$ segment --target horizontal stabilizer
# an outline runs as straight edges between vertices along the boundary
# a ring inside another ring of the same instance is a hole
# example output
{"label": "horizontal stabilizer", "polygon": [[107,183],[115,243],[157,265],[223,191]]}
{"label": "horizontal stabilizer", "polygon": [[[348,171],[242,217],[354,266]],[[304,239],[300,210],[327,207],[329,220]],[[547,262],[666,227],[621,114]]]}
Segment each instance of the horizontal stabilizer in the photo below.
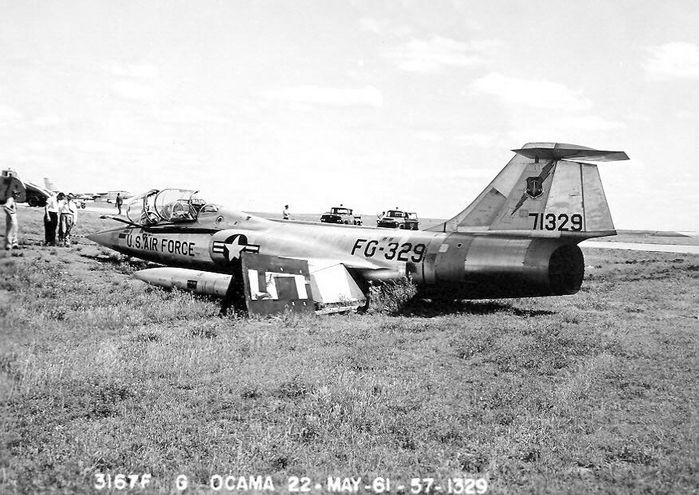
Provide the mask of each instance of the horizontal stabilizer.
{"label": "horizontal stabilizer", "polygon": [[612,151],[598,150],[571,144],[557,143],[528,143],[524,148],[511,150],[518,154],[531,159],[554,160],[570,159],[605,162],[627,160],[630,159],[624,151]]}

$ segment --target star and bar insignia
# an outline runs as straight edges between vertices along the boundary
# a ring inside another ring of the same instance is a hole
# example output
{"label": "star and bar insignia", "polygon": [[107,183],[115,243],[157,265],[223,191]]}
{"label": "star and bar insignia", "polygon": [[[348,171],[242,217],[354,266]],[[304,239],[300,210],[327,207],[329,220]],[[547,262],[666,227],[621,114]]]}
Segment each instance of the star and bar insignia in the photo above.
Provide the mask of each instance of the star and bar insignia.
{"label": "star and bar insignia", "polygon": [[248,244],[248,238],[243,234],[236,234],[231,236],[224,241],[214,241],[212,248],[213,252],[224,256],[229,263],[233,259],[240,258],[242,252],[258,253],[260,249],[260,246],[256,244]]}

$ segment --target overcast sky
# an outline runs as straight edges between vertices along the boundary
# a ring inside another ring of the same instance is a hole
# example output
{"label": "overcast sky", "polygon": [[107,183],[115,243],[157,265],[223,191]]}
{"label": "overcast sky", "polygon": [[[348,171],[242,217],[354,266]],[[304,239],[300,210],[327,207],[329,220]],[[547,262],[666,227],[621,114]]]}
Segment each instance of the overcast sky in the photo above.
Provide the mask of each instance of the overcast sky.
{"label": "overcast sky", "polygon": [[450,217],[467,205],[513,155],[509,150],[531,141],[556,141],[627,152],[632,160],[599,165],[617,228],[699,230],[699,27],[699,4],[695,1],[428,1],[76,1],[0,1],[0,167],[13,166],[23,178],[40,182],[46,175],[65,191],[143,190],[176,186],[200,189],[203,195],[240,210],[277,212],[288,202],[293,212],[320,212],[340,202],[367,214],[398,206],[428,217]]}

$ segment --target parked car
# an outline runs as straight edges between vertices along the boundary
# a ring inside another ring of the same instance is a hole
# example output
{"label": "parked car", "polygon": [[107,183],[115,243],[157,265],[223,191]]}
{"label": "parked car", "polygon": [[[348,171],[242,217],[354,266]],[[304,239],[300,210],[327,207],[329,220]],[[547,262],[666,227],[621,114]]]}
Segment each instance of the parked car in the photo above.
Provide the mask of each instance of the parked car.
{"label": "parked car", "polygon": [[377,221],[377,227],[394,228],[409,230],[418,230],[418,218],[416,212],[407,212],[397,209],[391,209],[382,213]]}
{"label": "parked car", "polygon": [[330,211],[325,213],[321,216],[320,221],[324,223],[348,224],[357,225],[362,225],[362,220],[360,215],[355,215],[352,209],[341,206],[337,207],[332,207]]}

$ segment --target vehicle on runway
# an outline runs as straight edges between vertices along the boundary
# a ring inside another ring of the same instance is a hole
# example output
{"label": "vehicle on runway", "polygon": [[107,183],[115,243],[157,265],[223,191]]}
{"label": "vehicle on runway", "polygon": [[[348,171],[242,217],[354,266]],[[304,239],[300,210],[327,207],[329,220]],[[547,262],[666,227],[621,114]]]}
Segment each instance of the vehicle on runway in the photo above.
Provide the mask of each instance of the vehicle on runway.
{"label": "vehicle on runway", "polygon": [[320,223],[329,223],[353,225],[362,225],[362,220],[360,215],[354,215],[352,208],[347,208],[342,205],[338,207],[332,207],[329,212],[323,214],[320,219]]}
{"label": "vehicle on runway", "polygon": [[419,221],[418,220],[417,213],[413,212],[405,212],[396,208],[396,209],[384,211],[377,221],[377,227],[396,228],[406,230],[418,230]]}
{"label": "vehicle on runway", "polygon": [[628,156],[622,151],[604,151],[562,143],[529,143],[520,148],[502,170],[468,207],[447,221],[425,231],[398,230],[265,219],[212,204],[198,198],[193,190],[152,190],[132,200],[127,212],[128,220],[112,217],[126,225],[87,236],[92,240],[119,252],[166,265],[137,272],[136,277],[162,287],[180,287],[203,293],[242,299],[250,312],[270,313],[287,309],[307,311],[367,306],[369,284],[374,281],[394,281],[409,277],[417,284],[419,295],[433,298],[466,299],[568,295],[579,291],[584,277],[584,261],[578,242],[591,238],[616,234],[599,175],[595,161],[628,160]]}

